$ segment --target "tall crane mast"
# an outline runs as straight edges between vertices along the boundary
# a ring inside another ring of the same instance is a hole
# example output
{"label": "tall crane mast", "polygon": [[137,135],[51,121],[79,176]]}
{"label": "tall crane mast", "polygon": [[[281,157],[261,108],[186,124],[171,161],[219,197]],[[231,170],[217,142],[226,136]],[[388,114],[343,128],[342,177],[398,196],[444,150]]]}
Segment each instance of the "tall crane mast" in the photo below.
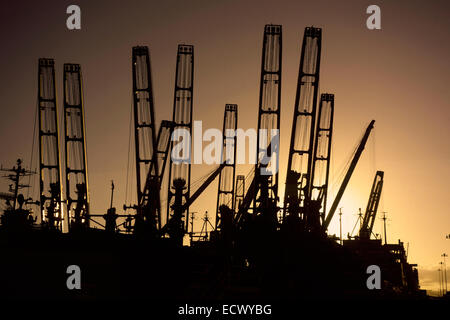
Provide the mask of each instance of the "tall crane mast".
{"label": "tall crane mast", "polygon": [[40,184],[40,215],[41,223],[49,228],[62,231],[63,223],[61,195],[62,194],[60,158],[58,115],[57,109],[56,90],[54,59],[40,58],[38,64],[38,106],[39,128],[39,162]]}
{"label": "tall crane mast", "polygon": [[[154,107],[151,70],[149,50],[147,46],[134,46],[132,51],[133,100],[134,120],[135,146],[136,168],[137,196],[138,205],[135,228],[140,221],[155,228],[158,223],[160,226],[159,192],[147,193],[148,189],[145,189],[147,175],[158,175],[158,163],[155,159],[156,137],[155,130]],[[142,203],[152,203],[150,207],[143,208]],[[148,199],[151,197],[155,197],[155,199]],[[151,168],[154,172],[149,172]]]}
{"label": "tall crane mast", "polygon": [[68,213],[69,230],[74,230],[83,227],[89,227],[89,194],[87,170],[86,148],[85,123],[82,87],[81,66],[78,64],[64,64],[64,74],[63,78],[64,86],[64,99],[65,151],[66,196]]}
{"label": "tall crane mast", "polygon": [[377,171],[373,181],[368,203],[366,209],[362,225],[360,229],[359,234],[360,239],[366,239],[366,240],[370,239],[372,232],[377,212],[378,206],[380,201],[383,184],[384,172],[382,171]]}
{"label": "tall crane mast", "polygon": [[323,93],[321,96],[318,113],[318,119],[315,132],[315,137],[311,177],[311,200],[318,201],[320,204],[319,214],[323,222],[325,218],[326,207],[327,201],[328,185],[329,177],[330,159],[332,143],[334,108],[334,94]]}
{"label": "tall crane mast", "polygon": [[[153,99],[153,94],[151,72],[150,59],[148,47],[144,46],[137,46],[132,48],[132,63],[133,85],[133,104],[134,118],[135,140],[136,172],[138,203],[142,202],[141,201],[146,176],[151,164],[153,160],[153,155],[156,142]],[[154,170],[157,171],[157,163]]]}
{"label": "tall crane mast", "polygon": [[[168,192],[167,203],[167,212],[166,221],[169,221],[173,205],[175,200],[174,196],[178,189],[175,181],[184,180],[185,184],[179,191],[182,195],[182,203],[184,203],[189,199],[190,195],[191,165],[191,147],[192,125],[193,101],[194,62],[194,47],[191,45],[178,45],[177,59],[176,64],[176,76],[174,92],[173,113],[174,133],[174,139],[189,139],[189,141],[183,141],[179,142],[185,146],[184,151],[188,151],[189,154],[182,154],[181,159],[174,159],[170,156]],[[186,208],[186,215],[181,218],[184,227],[187,233],[188,224],[189,212],[189,208]],[[189,137],[180,137],[180,132],[188,133]],[[171,141],[171,149],[173,152],[174,141]]]}
{"label": "tall crane mast", "polygon": [[[254,204],[256,211],[260,207],[268,207],[266,201],[270,201],[274,204],[276,204],[278,196],[279,137],[280,123],[281,94],[282,49],[282,25],[266,25],[264,31],[262,54],[258,117],[257,148],[257,161],[255,165],[256,189],[254,196]],[[257,170],[259,162],[265,165],[261,168],[264,172]],[[278,143],[271,143],[273,139],[277,139]],[[269,150],[269,145],[272,146]]]}
{"label": "tall crane mast", "polygon": [[329,212],[324,221],[322,225],[322,230],[326,231],[333,217],[337,207],[342,197],[344,192],[356,166],[368,140],[370,133],[374,126],[375,120],[372,120],[366,129],[366,130],[354,155],[346,174],[342,183],[334,200]]}
{"label": "tall crane mast", "polygon": [[237,138],[235,133],[237,128],[237,104],[228,104],[225,106],[223,126],[223,137],[221,161],[225,165],[219,175],[219,179],[216,210],[215,228],[216,230],[220,229],[221,223],[221,214],[220,209],[223,204],[234,210],[234,202],[233,200],[235,188],[235,176],[236,154],[236,142]]}
{"label": "tall crane mast", "polygon": [[291,136],[290,147],[286,178],[286,188],[285,192],[283,218],[287,215],[292,215],[301,217],[299,207],[304,205],[304,200],[310,197],[311,185],[311,173],[316,115],[316,109],[319,79],[322,30],[319,28],[307,27],[304,32],[297,87]]}

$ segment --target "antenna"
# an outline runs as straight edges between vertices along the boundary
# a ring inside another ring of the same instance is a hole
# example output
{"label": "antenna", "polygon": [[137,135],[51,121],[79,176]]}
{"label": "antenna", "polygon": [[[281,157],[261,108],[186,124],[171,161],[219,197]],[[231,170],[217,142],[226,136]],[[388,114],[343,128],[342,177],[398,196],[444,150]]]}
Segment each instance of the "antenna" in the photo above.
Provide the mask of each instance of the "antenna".
{"label": "antenna", "polygon": [[383,220],[384,226],[384,232],[385,244],[387,244],[387,238],[386,223],[387,218],[386,215],[387,212],[381,212],[383,213],[383,217],[381,219]]}
{"label": "antenna", "polygon": [[201,239],[204,231],[205,233],[205,235],[203,237],[204,241],[207,241],[208,239],[208,223],[211,227],[213,231],[214,229],[214,227],[209,220],[208,213],[208,211],[206,211],[203,219],[203,223],[201,231],[199,236]]}
{"label": "antenna", "polygon": [[114,187],[114,182],[115,181],[111,180],[111,193],[110,208],[114,207],[113,206],[113,199],[114,191],[115,185]]}
{"label": "antenna", "polygon": [[352,230],[351,234],[352,236],[354,231],[356,227],[359,221],[360,226],[360,230],[363,222],[363,215],[361,209],[362,208],[359,208],[358,213],[358,218]]}
{"label": "antenna", "polygon": [[0,172],[5,172],[6,174],[2,177],[10,180],[14,183],[9,185],[9,191],[13,201],[12,209],[15,210],[18,202],[20,206],[24,203],[29,204],[39,204],[39,202],[31,202],[32,198],[26,199],[25,198],[21,205],[18,200],[19,196],[19,191],[24,188],[29,188],[30,186],[25,184],[21,184],[20,181],[21,178],[32,175],[37,173],[34,171],[29,171],[22,167],[22,159],[17,159],[17,166],[13,166],[13,168],[6,169],[2,167],[0,168]]}
{"label": "antenna", "polygon": [[447,257],[449,256],[445,253],[444,253],[440,256],[444,258],[443,266],[444,268],[443,278],[443,282],[445,282],[445,286],[443,286],[445,289],[445,294],[447,294],[447,278],[446,269],[447,271],[446,264],[446,257]]}

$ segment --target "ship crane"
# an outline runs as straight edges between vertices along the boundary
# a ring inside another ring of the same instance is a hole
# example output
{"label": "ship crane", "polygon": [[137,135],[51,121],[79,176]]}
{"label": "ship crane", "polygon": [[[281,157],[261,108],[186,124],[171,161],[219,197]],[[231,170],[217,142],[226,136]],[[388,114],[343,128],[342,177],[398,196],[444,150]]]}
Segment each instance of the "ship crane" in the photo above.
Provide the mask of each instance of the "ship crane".
{"label": "ship crane", "polygon": [[[253,214],[259,214],[264,211],[268,211],[278,200],[278,180],[280,123],[282,71],[282,25],[265,25],[263,39],[260,80],[257,141],[257,149],[255,169],[255,189],[253,193]],[[262,174],[257,168],[260,162],[267,162],[267,165]],[[273,148],[268,148],[270,144]]]}
{"label": "ship crane", "polygon": [[38,64],[38,104],[39,126],[39,156],[40,196],[40,212],[41,224],[45,227],[62,231],[63,224],[62,203],[61,197],[62,193],[59,139],[58,110],[57,112],[56,89],[54,60],[50,59],[40,58]]}
{"label": "ship crane", "polygon": [[363,221],[360,229],[359,234],[360,239],[369,240],[371,236],[374,224],[381,195],[383,185],[384,171],[377,171],[374,179],[369,198]]}
{"label": "ship crane", "polygon": [[[170,162],[169,167],[169,180],[167,194],[167,204],[166,221],[168,221],[175,201],[175,189],[182,194],[181,202],[186,202],[190,197],[191,165],[191,161],[185,161],[186,158],[191,159],[190,151],[191,147],[191,140],[185,141],[183,140],[192,136],[193,95],[194,81],[194,46],[181,44],[178,47],[176,65],[176,75],[174,91],[173,112],[174,134],[176,139],[183,139],[182,143],[189,149],[189,154],[183,154],[183,158],[181,161],[177,159],[169,158]],[[185,186],[181,189],[176,185],[180,179],[185,181]],[[189,221],[189,209],[187,209],[185,221]],[[171,142],[170,150],[173,150],[175,140]],[[187,232],[188,223],[185,223],[185,232]],[[189,133],[188,137],[181,134]]]}
{"label": "ship crane", "polygon": [[[137,205],[129,206],[124,205],[124,210],[131,208],[137,210],[133,227],[131,227],[129,221],[125,223],[127,229],[133,229],[135,233],[158,235],[162,228],[160,191],[167,161],[170,162],[169,169],[169,183],[179,178],[187,181],[187,188],[183,189],[185,199],[189,197],[190,165],[174,163],[168,156],[172,142],[172,133],[179,128],[191,130],[192,115],[193,51],[193,46],[179,45],[178,48],[173,121],[163,120],[159,128],[158,135],[155,135],[154,106],[149,49],[143,46],[133,47],[132,56],[135,145],[137,188]],[[169,185],[168,208],[169,212],[173,194]]]}
{"label": "ship crane", "polygon": [[[124,205],[124,210],[131,209],[138,210],[142,216],[147,217],[148,221],[154,221],[150,224],[160,230],[161,226],[160,214],[157,213],[161,211],[160,200],[160,191],[167,161],[171,135],[173,131],[173,122],[165,120],[163,120],[159,128],[156,143],[156,149],[154,153],[154,159],[151,163],[150,168],[148,171],[144,187],[144,191],[142,193],[141,202],[137,205],[128,206]],[[134,227],[130,226],[129,221],[127,221],[122,225],[126,225],[127,229],[136,230]],[[134,218],[129,215],[116,215],[116,217],[122,216],[132,220]],[[156,162],[157,163],[158,173],[153,167]],[[138,223],[138,233],[139,231],[139,225],[142,221],[141,219]]]}
{"label": "ship crane", "polygon": [[[282,63],[282,26],[269,24],[264,27],[262,54],[261,65],[258,118],[257,145],[256,161],[253,178],[246,193],[241,199],[239,208],[235,208],[237,213],[230,219],[236,228],[242,228],[244,220],[251,209],[253,216],[263,215],[276,222],[278,193],[279,140],[281,101]],[[272,226],[276,227],[276,223]]]}
{"label": "ship crane", "polygon": [[304,211],[307,224],[310,231],[320,232],[320,226],[324,219],[327,205],[327,200],[329,176],[331,150],[332,146],[333,123],[334,113],[334,94],[323,93],[320,100],[318,112],[318,120],[316,126],[314,141],[313,158],[310,179],[308,183],[310,189],[307,194],[305,201],[305,207]]}
{"label": "ship crane", "polygon": [[375,121],[376,120],[372,120],[368,126],[361,141],[360,142],[351,162],[343,181],[334,200],[329,212],[324,221],[322,225],[323,231],[326,231],[330,223],[337,208],[355,168],[364,149],[366,144],[374,125]]}
{"label": "ship crane", "polygon": [[237,104],[227,104],[225,108],[223,126],[223,135],[221,161],[225,164],[225,167],[221,173],[220,171],[219,178],[216,211],[215,230],[219,231],[222,227],[222,211],[227,209],[222,207],[225,206],[234,211],[235,202],[233,201],[235,193],[235,178],[236,156],[236,146],[237,138],[235,133],[237,128],[238,112]]}
{"label": "ship crane", "polygon": [[322,29],[307,26],[304,33],[300,59],[295,103],[286,178],[286,186],[284,198],[283,217],[283,223],[298,225],[305,231],[317,233],[321,232],[321,223],[325,218],[327,198],[329,170],[333,127],[334,103],[334,95],[327,93],[321,94],[320,103],[317,109],[317,101],[320,71],[321,49]]}
{"label": "ship crane", "polygon": [[299,219],[306,228],[313,219],[307,219],[310,203],[310,196],[315,132],[316,114],[316,109],[320,70],[321,50],[322,28],[307,27],[304,32],[299,69],[295,102],[289,154],[286,177],[286,186],[284,198],[283,221],[287,216],[291,216],[288,220],[295,220]]}
{"label": "ship crane", "polygon": [[[138,217],[144,217],[146,221],[150,222],[150,229],[158,228],[156,229],[161,230],[161,207],[160,192],[168,156],[169,148],[174,125],[172,121],[163,120],[160,125],[153,155],[153,159],[150,165],[147,175],[141,199],[137,207],[139,213]],[[140,222],[142,227],[143,220],[138,219],[135,223],[135,232],[139,232]]]}
{"label": "ship crane", "polygon": [[88,228],[90,224],[89,205],[89,189],[87,169],[86,141],[85,132],[85,119],[82,88],[82,81],[81,66],[78,64],[70,64],[66,63],[64,66],[64,130],[65,152],[65,165],[66,195],[69,231],[73,231]]}
{"label": "ship crane", "polygon": [[173,213],[166,225],[162,228],[161,233],[163,236],[166,232],[172,240],[173,239],[177,244],[182,245],[183,238],[186,231],[185,221],[187,221],[184,214],[194,202],[214,180],[222,171],[227,165],[224,161],[217,169],[215,169],[199,188],[183,203],[184,197],[184,192],[186,188],[186,181],[179,178],[174,180],[172,184],[174,187],[174,202],[171,208]]}
{"label": "ship crane", "polygon": [[[235,215],[232,220],[233,220],[233,225],[238,229],[242,229],[244,222],[247,217],[249,213],[248,212],[251,204],[254,199],[257,190],[256,186],[257,182],[256,174],[255,174],[245,194]],[[267,164],[259,163],[255,169],[256,172],[260,172],[263,168],[267,166]],[[271,150],[271,142],[266,149]]]}
{"label": "ship crane", "polygon": [[133,99],[134,123],[136,171],[137,195],[137,201],[138,205],[134,207],[137,211],[135,218],[134,232],[139,232],[142,230],[153,230],[160,228],[161,222],[159,187],[154,188],[150,187],[149,179],[154,183],[159,183],[154,179],[147,178],[159,175],[158,161],[156,161],[156,139],[154,113],[154,104],[149,50],[147,46],[136,46],[132,48],[132,65]]}

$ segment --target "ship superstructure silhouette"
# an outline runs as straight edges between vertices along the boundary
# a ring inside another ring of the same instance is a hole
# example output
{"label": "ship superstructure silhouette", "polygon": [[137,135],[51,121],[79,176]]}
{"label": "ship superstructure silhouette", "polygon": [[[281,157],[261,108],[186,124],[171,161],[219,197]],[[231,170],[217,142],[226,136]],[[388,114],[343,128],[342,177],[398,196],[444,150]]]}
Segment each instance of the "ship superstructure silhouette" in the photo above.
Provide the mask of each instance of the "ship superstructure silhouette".
{"label": "ship superstructure silhouette", "polygon": [[[172,121],[164,120],[158,125],[155,120],[149,48],[145,46],[132,47],[133,108],[137,203],[125,205],[126,214],[118,215],[113,205],[114,184],[112,184],[111,204],[106,213],[90,212],[89,189],[81,65],[64,63],[63,103],[64,135],[59,139],[58,111],[54,60],[39,59],[38,88],[39,144],[39,173],[25,170],[20,159],[12,169],[2,169],[13,182],[10,192],[0,194],[6,205],[0,228],[0,248],[5,261],[0,267],[4,285],[0,288],[2,296],[53,298],[123,298],[152,297],[160,299],[283,299],[336,297],[347,298],[418,298],[424,295],[419,286],[416,266],[408,263],[403,243],[389,244],[372,235],[382,190],[384,173],[377,171],[358,235],[347,240],[328,235],[327,231],[376,121],[370,122],[356,149],[337,194],[331,205],[328,190],[334,114],[334,93],[319,93],[322,29],[307,26],[303,38],[286,175],[285,192],[281,201],[278,171],[268,169],[278,166],[279,146],[272,136],[257,137],[257,162],[248,177],[236,175],[236,137],[226,133],[238,126],[238,108],[237,104],[227,104],[224,109],[222,163],[208,175],[198,188],[191,190],[191,168],[189,162],[176,161],[169,155],[174,146],[170,136],[180,128],[191,133],[194,108],[194,46],[178,45]],[[282,65],[282,25],[265,25],[263,38],[257,131],[272,132],[280,129]],[[200,236],[188,229],[193,215],[189,208],[217,177],[219,182],[214,224],[206,216]],[[20,183],[21,176],[39,174],[40,199],[25,199],[18,191],[26,185]],[[71,291],[66,288],[66,266],[77,263],[83,271],[82,291]],[[366,267],[376,264],[382,271],[382,286],[380,290],[368,290]],[[164,174],[169,176],[169,186],[165,191],[162,187]],[[168,194],[165,211],[162,205],[162,193]],[[191,239],[189,247],[182,243],[188,234]],[[103,228],[93,228],[93,223],[100,224]],[[37,208],[37,215],[31,209]]]}

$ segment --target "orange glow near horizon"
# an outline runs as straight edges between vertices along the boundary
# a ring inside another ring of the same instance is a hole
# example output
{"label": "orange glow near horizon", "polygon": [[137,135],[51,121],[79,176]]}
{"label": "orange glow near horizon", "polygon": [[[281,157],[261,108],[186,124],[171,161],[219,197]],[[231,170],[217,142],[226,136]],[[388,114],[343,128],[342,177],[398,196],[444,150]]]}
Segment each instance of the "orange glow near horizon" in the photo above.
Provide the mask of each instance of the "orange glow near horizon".
{"label": "orange glow near horizon", "polygon": [[[65,62],[81,63],[83,78],[91,213],[104,214],[109,206],[111,179],[115,182],[114,205],[120,215],[123,204],[135,204],[136,192],[133,155],[129,156],[131,93],[131,47],[137,44],[150,47],[156,122],[172,118],[176,49],[180,42],[195,45],[194,103],[193,120],[203,120],[203,128],[221,128],[225,103],[236,103],[238,107],[238,128],[256,128],[263,29],[265,24],[276,23],[283,26],[283,52],[279,197],[283,196],[303,28],[313,25],[323,29],[320,83],[319,93],[335,93],[335,111],[330,182],[336,182],[370,120],[375,119],[375,127],[338,208],[342,208],[343,237],[351,231],[357,219],[358,208],[365,211],[373,178],[377,169],[385,172],[382,196],[374,229],[383,239],[382,212],[387,212],[387,242],[397,243],[398,239],[409,245],[408,261],[418,264],[421,288],[438,290],[437,267],[443,252],[450,254],[450,241],[444,238],[450,231],[450,216],[447,202],[450,174],[448,163],[450,128],[449,124],[450,43],[446,41],[450,28],[448,16],[449,2],[439,1],[432,5],[422,2],[398,1],[382,4],[382,30],[368,30],[365,25],[367,2],[355,0],[347,1],[228,1],[221,3],[201,0],[193,2],[140,1],[124,10],[121,3],[79,1],[83,14],[81,31],[68,31],[63,22],[67,3],[51,2],[7,5],[2,11],[3,38],[1,91],[2,113],[0,120],[0,162],[6,168],[20,156],[27,166],[30,162],[36,97],[38,57],[55,58],[60,128],[62,123],[62,67]],[[204,211],[214,220],[217,192],[217,180],[195,202],[190,211],[198,212],[195,229],[200,230]],[[192,182],[213,170],[214,166],[192,164]],[[339,236],[339,216],[336,211],[328,232]],[[329,188],[328,211],[339,186],[335,183]],[[253,165],[237,167],[236,174],[246,175]],[[160,198],[167,199],[167,187],[163,184]],[[0,192],[8,189],[8,183],[0,180]],[[37,165],[36,141],[33,156],[33,168]],[[36,198],[37,184],[29,192]]]}

